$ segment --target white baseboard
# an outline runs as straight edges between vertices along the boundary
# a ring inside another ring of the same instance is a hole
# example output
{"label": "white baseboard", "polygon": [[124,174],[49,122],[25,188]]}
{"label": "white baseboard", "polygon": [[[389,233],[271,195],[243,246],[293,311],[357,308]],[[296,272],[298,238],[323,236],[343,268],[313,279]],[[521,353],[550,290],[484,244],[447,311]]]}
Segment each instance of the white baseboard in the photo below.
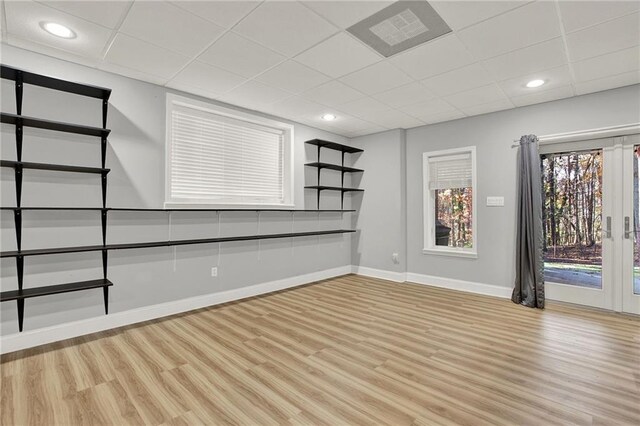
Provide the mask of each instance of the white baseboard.
{"label": "white baseboard", "polygon": [[355,265],[352,265],[352,273],[365,276],[382,279],[398,282],[406,282],[406,273],[402,272],[397,272],[377,269]]}
{"label": "white baseboard", "polygon": [[511,298],[512,288],[500,286],[495,285],[459,280],[442,277],[411,273],[406,273],[407,277],[406,281],[414,283],[443,288],[462,291],[479,294],[505,298]]}
{"label": "white baseboard", "polygon": [[306,284],[313,282],[351,273],[352,267],[348,265],[335,268],[236,289],[169,302],[92,318],[4,336],[0,340],[0,353],[8,353],[53,342],[150,320],[201,308],[242,299]]}

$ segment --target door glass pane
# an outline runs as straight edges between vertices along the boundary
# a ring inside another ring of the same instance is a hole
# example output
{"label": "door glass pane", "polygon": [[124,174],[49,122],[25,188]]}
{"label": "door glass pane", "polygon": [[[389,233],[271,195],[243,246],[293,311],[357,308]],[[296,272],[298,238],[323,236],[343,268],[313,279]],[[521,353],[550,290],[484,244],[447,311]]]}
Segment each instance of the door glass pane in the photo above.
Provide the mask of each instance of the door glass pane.
{"label": "door glass pane", "polygon": [[598,289],[602,288],[602,150],[542,155],[543,211],[545,281]]}
{"label": "door glass pane", "polygon": [[633,265],[634,271],[634,283],[633,288],[634,294],[640,295],[640,237],[638,233],[640,228],[639,219],[640,200],[639,191],[639,176],[640,146],[634,146],[634,159],[633,187],[634,191],[633,207],[634,211],[633,212],[634,218],[633,222],[634,230],[634,261]]}

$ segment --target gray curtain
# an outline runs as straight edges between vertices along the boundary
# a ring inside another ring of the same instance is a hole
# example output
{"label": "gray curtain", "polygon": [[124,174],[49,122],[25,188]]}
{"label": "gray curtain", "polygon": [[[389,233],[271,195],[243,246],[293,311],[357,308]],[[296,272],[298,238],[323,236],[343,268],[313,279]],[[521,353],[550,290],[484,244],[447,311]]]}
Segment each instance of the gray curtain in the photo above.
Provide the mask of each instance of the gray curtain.
{"label": "gray curtain", "polygon": [[541,165],[538,150],[538,138],[534,135],[521,136],[518,152],[518,183],[517,216],[516,265],[516,274],[515,285],[512,296],[512,302],[535,308],[544,308],[544,278],[543,271],[544,267],[542,251],[543,243],[542,216]]}

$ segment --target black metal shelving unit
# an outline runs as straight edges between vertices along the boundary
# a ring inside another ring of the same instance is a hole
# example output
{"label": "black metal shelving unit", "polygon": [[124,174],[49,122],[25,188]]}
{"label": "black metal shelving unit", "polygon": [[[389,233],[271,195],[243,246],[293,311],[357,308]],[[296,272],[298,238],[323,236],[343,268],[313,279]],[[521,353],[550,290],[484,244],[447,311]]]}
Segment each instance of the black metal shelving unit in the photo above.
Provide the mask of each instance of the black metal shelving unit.
{"label": "black metal shelving unit", "polygon": [[[15,81],[16,114],[0,112],[0,123],[15,125],[16,153],[16,161],[0,160],[0,167],[14,168],[16,195],[16,207],[10,208],[14,215],[17,249],[10,257],[16,257],[18,290],[0,292],[0,301],[17,301],[19,331],[23,331],[24,309],[24,299],[29,298],[90,289],[103,288],[103,293],[105,314],[108,314],[108,288],[113,285],[107,278],[107,251],[103,249],[106,244],[106,209],[107,175],[110,170],[105,167],[106,159],[107,138],[110,132],[106,127],[107,122],[108,102],[111,93],[110,89],[62,80],[2,65],[0,69],[0,78]],[[23,174],[25,169],[37,169],[57,172],[90,173],[100,175],[102,192],[102,225],[103,245],[98,247],[102,249],[103,279],[67,283],[55,285],[24,289],[24,258],[32,250],[22,251],[22,212],[27,209],[21,207]],[[101,142],[101,167],[91,167],[29,162],[22,161],[23,131],[25,127],[30,127],[61,132],[98,137]],[[102,100],[102,128],[41,119],[22,115],[24,83],[54,90]]]}
{"label": "black metal shelving unit", "polygon": [[[322,191],[341,191],[341,208],[344,208],[344,194],[348,192],[363,192],[364,189],[344,187],[344,177],[346,173],[362,173],[364,170],[347,166],[345,166],[345,154],[351,154],[363,152],[363,150],[355,147],[341,144],[334,142],[318,139],[306,141],[306,143],[317,147],[317,161],[304,164],[307,166],[317,168],[317,185],[309,185],[304,187],[308,189],[316,190],[317,207],[320,211],[320,195]],[[341,187],[321,185],[321,169],[329,169],[341,172]],[[341,164],[339,165],[321,161],[321,148],[335,150],[341,152]]]}
{"label": "black metal shelving unit", "polygon": [[[0,160],[0,167],[14,168],[16,191],[16,207],[0,207],[1,211],[12,211],[14,216],[17,250],[0,252],[0,258],[16,258],[18,289],[0,292],[0,302],[17,301],[19,330],[23,331],[24,315],[24,299],[78,291],[103,288],[104,314],[108,314],[109,288],[114,285],[107,277],[109,251],[173,246],[301,237],[351,233],[357,231],[350,229],[344,229],[289,233],[249,235],[211,238],[134,243],[107,244],[107,216],[109,212],[195,212],[199,211],[218,212],[284,212],[295,213],[314,212],[343,213],[356,211],[352,209],[330,209],[298,210],[293,209],[187,208],[164,209],[150,208],[106,207],[107,176],[110,171],[106,166],[106,151],[110,130],[106,128],[108,105],[111,89],[71,82],[2,65],[0,69],[1,78],[15,81],[16,114],[0,113],[0,122],[15,126],[16,150],[16,160]],[[22,250],[22,215],[24,211],[100,211],[102,238],[102,245],[30,249]],[[101,178],[102,207],[21,206],[23,173],[24,169],[35,169],[62,172],[99,174]],[[28,162],[22,161],[23,127],[29,127],[97,137],[101,140],[101,167],[92,167]],[[23,84],[29,84],[68,93],[95,98],[102,100],[102,128],[81,125],[48,120],[22,115]],[[101,251],[103,278],[24,289],[24,257]],[[362,151],[351,147],[318,140],[326,148],[343,150],[343,165],[339,166],[326,163],[311,164],[318,168],[318,177],[321,168],[329,168],[347,173],[361,172],[361,170],[344,166],[344,153]],[[341,187],[343,192],[359,189]],[[324,187],[317,192],[325,189],[336,189],[332,187]]]}

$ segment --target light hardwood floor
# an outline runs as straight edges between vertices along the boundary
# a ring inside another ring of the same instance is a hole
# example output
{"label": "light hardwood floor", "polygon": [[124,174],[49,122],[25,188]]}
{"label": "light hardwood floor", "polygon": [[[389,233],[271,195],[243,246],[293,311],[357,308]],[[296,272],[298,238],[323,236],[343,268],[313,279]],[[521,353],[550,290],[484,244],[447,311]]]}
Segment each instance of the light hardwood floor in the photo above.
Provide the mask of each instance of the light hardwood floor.
{"label": "light hardwood floor", "polygon": [[510,301],[410,284],[402,284],[350,275],[294,289],[154,321],[3,356],[0,416],[1,425],[140,424],[224,424],[267,425],[273,424],[506,425],[640,425],[640,318],[555,304],[543,311],[513,305]]}

